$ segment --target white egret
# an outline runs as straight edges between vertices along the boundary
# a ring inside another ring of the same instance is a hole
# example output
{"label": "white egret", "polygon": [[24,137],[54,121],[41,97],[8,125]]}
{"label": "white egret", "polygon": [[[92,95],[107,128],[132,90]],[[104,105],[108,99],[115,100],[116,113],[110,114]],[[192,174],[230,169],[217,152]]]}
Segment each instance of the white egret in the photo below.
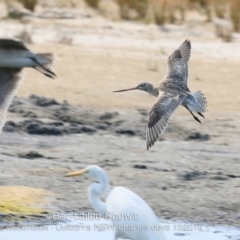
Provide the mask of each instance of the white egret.
{"label": "white egret", "polygon": [[121,238],[125,239],[140,240],[164,240],[165,238],[163,232],[158,229],[161,229],[156,227],[160,225],[157,217],[148,204],[140,197],[136,194],[130,190],[126,188],[118,186],[113,188],[108,194],[104,203],[101,198],[105,192],[106,193],[109,187],[109,181],[107,176],[103,169],[95,165],[91,165],[82,170],[70,173],[65,176],[70,177],[81,175],[88,173],[92,177],[99,181],[98,183],[94,183],[89,187],[88,192],[89,201],[96,212],[100,213],[103,218],[107,218],[114,225],[115,231],[115,239]]}

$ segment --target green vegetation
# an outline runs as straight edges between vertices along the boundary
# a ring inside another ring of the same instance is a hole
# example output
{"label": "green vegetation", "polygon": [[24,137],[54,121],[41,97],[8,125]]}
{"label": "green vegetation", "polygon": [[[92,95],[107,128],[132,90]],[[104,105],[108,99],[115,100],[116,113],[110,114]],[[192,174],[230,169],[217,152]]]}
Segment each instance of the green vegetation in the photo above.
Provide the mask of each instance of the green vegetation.
{"label": "green vegetation", "polygon": [[99,0],[85,0],[87,4],[91,7],[96,8],[98,7]]}
{"label": "green vegetation", "polygon": [[231,14],[230,16],[233,23],[234,30],[238,32],[240,31],[240,1],[238,0],[231,0],[230,3],[231,1],[230,8],[230,14]]}
{"label": "green vegetation", "polygon": [[17,0],[22,3],[25,8],[29,10],[34,11],[34,9],[38,1],[39,0]]}
{"label": "green vegetation", "polygon": [[[186,12],[190,10],[195,10],[202,14],[206,16],[206,21],[211,21],[214,15],[219,18],[226,18],[231,20],[233,24],[234,30],[240,32],[240,0],[108,0],[110,1],[114,1],[118,4],[120,8],[121,18],[126,20],[135,18],[134,19],[143,21],[148,22],[155,22],[156,24],[173,23],[180,23],[184,22],[185,18]],[[34,11],[35,7],[39,0],[16,0],[22,3],[25,8]],[[90,7],[97,8],[99,4],[100,0],[84,0]],[[71,6],[75,6],[77,0],[68,0],[71,2]],[[15,12],[11,12],[10,17],[17,18],[20,16],[15,16]],[[9,4],[12,0],[4,0]],[[131,17],[130,11],[134,15],[137,17]],[[62,0],[64,4],[67,1]],[[152,19],[150,21],[146,19]]]}
{"label": "green vegetation", "polygon": [[51,193],[46,191],[42,189],[29,188],[24,186],[1,186],[0,189],[1,193],[0,206],[0,212],[4,213],[23,214],[27,215],[36,214],[40,213],[44,211],[40,206],[44,204],[45,200],[45,198],[51,194]]}
{"label": "green vegetation", "polygon": [[128,19],[129,17],[128,13],[127,13],[129,9],[131,9],[135,10],[138,14],[139,18],[144,18],[146,15],[148,4],[148,0],[117,0],[117,2],[120,7],[121,13],[121,17],[124,19]]}
{"label": "green vegetation", "polygon": [[30,215],[31,214],[39,214],[44,211],[43,209],[31,207],[23,205],[19,205],[15,204],[3,203],[5,204],[0,204],[0,212],[3,213],[9,214],[9,213]]}
{"label": "green vegetation", "polygon": [[195,10],[202,14],[206,15],[206,21],[210,21],[213,19],[213,15],[219,18],[224,18],[229,19],[233,22],[234,30],[236,31],[240,31],[240,0],[228,0],[230,1],[222,0],[166,0],[116,0],[119,5],[121,10],[121,14],[123,19],[128,19],[128,14],[125,12],[129,9],[133,9],[136,10],[138,14],[140,19],[144,20],[148,12],[147,10],[151,8],[151,13],[153,16],[152,18],[156,24],[173,23],[180,23],[184,21],[186,11],[191,10]]}

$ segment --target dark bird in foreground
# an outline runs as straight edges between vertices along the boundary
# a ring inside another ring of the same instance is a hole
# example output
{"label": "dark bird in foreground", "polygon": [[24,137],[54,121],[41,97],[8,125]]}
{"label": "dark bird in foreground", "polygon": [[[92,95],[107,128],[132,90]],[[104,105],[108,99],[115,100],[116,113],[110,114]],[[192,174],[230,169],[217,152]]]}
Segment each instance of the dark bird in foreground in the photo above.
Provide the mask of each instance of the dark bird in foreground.
{"label": "dark bird in foreground", "polygon": [[55,60],[53,53],[48,53],[36,54],[30,51],[27,47],[22,41],[13,39],[0,39],[0,133],[1,133],[5,120],[6,114],[16,92],[20,83],[24,76],[23,72],[23,68],[28,67],[34,68],[46,76],[50,78],[56,77],[55,73],[51,70]]}
{"label": "dark bird in foreground", "polygon": [[176,109],[181,105],[185,107],[191,114],[196,121],[201,122],[197,116],[195,116],[193,112],[197,113],[204,118],[203,112],[205,112],[207,106],[207,102],[205,97],[203,93],[199,91],[195,93],[191,93],[187,85],[188,81],[188,63],[190,58],[191,50],[191,43],[188,39],[181,44],[179,48],[172,53],[168,58],[168,71],[167,75],[163,81],[159,84],[155,85],[147,82],[140,83],[138,86],[133,88],[115,91],[113,92],[120,92],[132,90],[140,90],[145,91],[154,96],[158,98],[156,102],[152,108],[149,113],[149,117],[146,132],[146,138],[147,150],[154,145],[154,144],[167,127],[170,119]]}

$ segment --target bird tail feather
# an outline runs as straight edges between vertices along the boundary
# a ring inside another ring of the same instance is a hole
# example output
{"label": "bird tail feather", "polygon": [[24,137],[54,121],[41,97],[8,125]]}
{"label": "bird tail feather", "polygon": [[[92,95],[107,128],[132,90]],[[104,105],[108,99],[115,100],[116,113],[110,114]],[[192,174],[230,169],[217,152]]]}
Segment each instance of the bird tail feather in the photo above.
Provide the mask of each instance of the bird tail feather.
{"label": "bird tail feather", "polygon": [[202,92],[201,91],[197,91],[199,92],[196,92],[192,94],[195,99],[196,105],[195,103],[194,109],[195,107],[194,111],[199,112],[205,112],[207,107],[207,102],[206,98]]}

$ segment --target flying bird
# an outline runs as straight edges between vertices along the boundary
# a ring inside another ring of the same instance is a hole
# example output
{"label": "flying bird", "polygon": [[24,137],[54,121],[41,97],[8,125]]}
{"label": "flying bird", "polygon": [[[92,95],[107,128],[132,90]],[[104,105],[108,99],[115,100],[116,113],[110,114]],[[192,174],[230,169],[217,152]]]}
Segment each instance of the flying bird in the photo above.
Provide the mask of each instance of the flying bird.
{"label": "flying bird", "polygon": [[88,197],[90,202],[92,206],[96,212],[100,213],[102,218],[106,217],[113,225],[115,229],[115,240],[119,238],[123,239],[140,240],[165,240],[165,238],[159,227],[159,221],[157,217],[153,211],[147,203],[139,196],[127,188],[118,186],[113,188],[108,194],[106,198],[105,202],[100,199],[106,193],[109,188],[109,180],[106,174],[103,169],[95,165],[91,165],[82,170],[70,173],[65,176],[70,177],[86,174],[89,174],[93,178],[99,182],[96,182],[91,185],[88,190]]}
{"label": "flying bird", "polygon": [[148,82],[144,82],[132,88],[115,91],[113,92],[121,92],[133,90],[141,90],[147,92],[153,96],[157,97],[157,100],[152,108],[149,113],[149,117],[146,132],[146,140],[147,150],[153,146],[160,136],[164,131],[168,125],[170,119],[177,108],[181,105],[185,107],[191,114],[196,121],[201,122],[197,116],[195,116],[193,112],[197,113],[204,118],[203,111],[204,113],[207,107],[207,102],[204,94],[200,91],[193,93],[191,93],[188,87],[188,63],[190,58],[191,52],[191,43],[189,40],[185,40],[168,58],[167,65],[168,63],[168,71],[167,75],[163,81],[159,84],[153,84]]}
{"label": "flying bird", "polygon": [[4,125],[5,118],[9,107],[18,88],[20,83],[24,76],[23,68],[28,67],[34,68],[46,76],[50,78],[56,77],[55,73],[51,70],[55,60],[53,53],[46,53],[36,54],[30,51],[25,44],[21,41],[17,39],[0,39],[0,134]]}

